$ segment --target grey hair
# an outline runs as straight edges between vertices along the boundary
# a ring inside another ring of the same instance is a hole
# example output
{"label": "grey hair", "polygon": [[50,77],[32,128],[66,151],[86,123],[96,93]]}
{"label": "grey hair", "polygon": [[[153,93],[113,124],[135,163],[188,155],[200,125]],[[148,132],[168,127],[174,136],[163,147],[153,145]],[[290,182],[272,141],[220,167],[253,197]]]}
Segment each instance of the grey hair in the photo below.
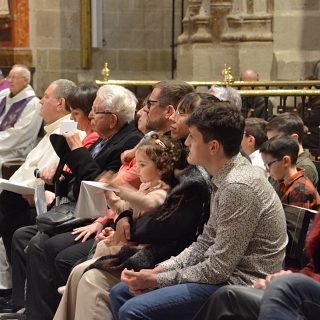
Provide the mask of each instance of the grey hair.
{"label": "grey hair", "polygon": [[65,79],[61,79],[51,82],[51,84],[56,84],[57,86],[54,91],[54,96],[56,99],[60,99],[62,98],[66,99],[71,92],[75,89],[77,88],[76,84],[73,82],[69,80]]}
{"label": "grey hair", "polygon": [[116,85],[105,85],[100,87],[97,93],[97,97],[101,98],[101,107],[105,110],[103,111],[108,111],[113,113],[117,115],[118,121],[121,125],[131,122],[134,118],[136,108],[138,101],[134,94],[130,91],[122,86]]}
{"label": "grey hair", "polygon": [[31,79],[31,73],[28,67],[24,65],[20,64],[16,64],[14,65],[13,65],[12,69],[17,68],[21,68],[21,72],[22,76],[28,79],[28,83],[30,83]]}
{"label": "grey hair", "polygon": [[215,96],[221,101],[228,101],[235,105],[240,111],[242,107],[242,101],[241,97],[237,92],[236,90],[230,87],[224,87],[213,85],[212,85],[210,89],[208,91],[209,94],[213,94]]}

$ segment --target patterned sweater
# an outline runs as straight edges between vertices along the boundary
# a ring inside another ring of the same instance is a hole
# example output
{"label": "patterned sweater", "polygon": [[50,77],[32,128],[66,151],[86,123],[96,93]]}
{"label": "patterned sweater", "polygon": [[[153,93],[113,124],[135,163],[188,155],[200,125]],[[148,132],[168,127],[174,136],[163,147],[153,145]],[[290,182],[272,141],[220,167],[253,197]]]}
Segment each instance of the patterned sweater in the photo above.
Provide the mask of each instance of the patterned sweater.
{"label": "patterned sweater", "polygon": [[212,180],[213,190],[211,201],[210,217],[202,233],[194,243],[177,256],[160,263],[165,271],[157,275],[157,280],[159,287],[163,287],[181,283],[191,282],[213,284],[226,283],[251,286],[259,278],[263,278],[281,269],[287,242],[286,223],[285,218],[280,200],[267,179],[262,179],[256,168],[248,163],[239,153],[229,160],[217,173]]}

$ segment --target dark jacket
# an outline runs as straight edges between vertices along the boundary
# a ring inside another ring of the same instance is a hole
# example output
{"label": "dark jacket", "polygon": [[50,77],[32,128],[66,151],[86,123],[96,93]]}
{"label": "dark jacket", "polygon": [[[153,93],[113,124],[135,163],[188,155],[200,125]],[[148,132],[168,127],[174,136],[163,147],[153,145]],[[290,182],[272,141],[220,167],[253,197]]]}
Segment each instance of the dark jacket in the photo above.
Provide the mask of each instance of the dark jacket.
{"label": "dark jacket", "polygon": [[319,129],[320,121],[320,96],[310,97],[309,103],[304,107],[304,113],[302,110],[302,106],[301,102],[298,106],[298,114],[302,117],[304,124],[308,127],[310,134],[304,134],[303,141],[303,146],[306,148],[310,148],[319,149],[320,147]]}
{"label": "dark jacket", "polygon": [[[126,268],[133,269],[137,271],[143,268],[153,268],[158,263],[180,253],[183,249],[187,247],[196,240],[198,234],[202,232],[204,223],[208,220],[210,212],[210,203],[211,189],[210,182],[211,176],[203,167],[195,166],[188,166],[178,177],[178,182],[169,193],[162,208],[158,213],[151,216],[142,218],[131,222],[131,241],[142,244],[151,244],[140,250],[134,249],[124,246],[117,255],[101,257],[87,269],[96,268],[108,271],[116,270],[120,271]],[[184,195],[180,204],[177,210],[172,212],[170,217],[162,221],[158,219],[165,213],[170,212],[181,199],[180,195]],[[124,217],[128,217],[127,211],[119,215],[118,220]]]}
{"label": "dark jacket", "polygon": [[[65,197],[68,191],[70,191],[74,198],[70,200],[77,200],[80,191],[81,181],[85,180],[89,181],[93,181],[104,171],[112,171],[117,172],[121,165],[121,159],[120,157],[122,152],[129,149],[133,149],[143,136],[136,128],[133,122],[129,124],[125,124],[104,146],[94,159],[92,158],[91,153],[95,147],[101,140],[101,138],[96,141],[89,149],[82,147],[69,152],[65,157],[65,161],[71,170],[73,174],[64,173],[67,177],[66,181],[61,189],[63,190],[60,195]],[[65,185],[69,183],[67,187]]]}

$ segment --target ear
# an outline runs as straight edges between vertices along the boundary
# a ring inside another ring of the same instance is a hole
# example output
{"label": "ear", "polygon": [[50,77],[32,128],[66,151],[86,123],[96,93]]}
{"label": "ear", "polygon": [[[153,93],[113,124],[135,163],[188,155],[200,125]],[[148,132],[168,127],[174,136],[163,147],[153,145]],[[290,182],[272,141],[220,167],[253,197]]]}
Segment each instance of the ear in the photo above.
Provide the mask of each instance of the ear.
{"label": "ear", "polygon": [[116,125],[118,122],[118,120],[117,115],[113,114],[111,114],[112,120],[110,123],[110,129],[113,129]]}
{"label": "ear", "polygon": [[58,101],[58,105],[57,107],[59,111],[66,111],[65,106],[66,102],[64,98],[60,98]]}
{"label": "ear", "polygon": [[173,105],[167,105],[165,111],[165,118],[168,119],[169,119],[172,114],[173,114],[175,109],[174,109]]}
{"label": "ear", "polygon": [[250,135],[248,138],[248,146],[253,146],[254,148],[255,142],[255,138],[254,137]]}
{"label": "ear", "polygon": [[295,133],[291,135],[294,139],[298,141],[299,139],[299,138],[298,134]]}
{"label": "ear", "polygon": [[26,87],[29,83],[29,78],[26,77],[24,78],[23,79]]}
{"label": "ear", "polygon": [[283,157],[284,166],[287,167],[291,167],[291,160],[290,156],[286,155]]}
{"label": "ear", "polygon": [[216,140],[213,140],[209,142],[209,145],[211,156],[217,154],[218,152],[221,148],[222,147],[220,143]]}
{"label": "ear", "polygon": [[158,173],[160,177],[161,176],[168,170],[164,169],[160,169],[162,170],[158,169]]}

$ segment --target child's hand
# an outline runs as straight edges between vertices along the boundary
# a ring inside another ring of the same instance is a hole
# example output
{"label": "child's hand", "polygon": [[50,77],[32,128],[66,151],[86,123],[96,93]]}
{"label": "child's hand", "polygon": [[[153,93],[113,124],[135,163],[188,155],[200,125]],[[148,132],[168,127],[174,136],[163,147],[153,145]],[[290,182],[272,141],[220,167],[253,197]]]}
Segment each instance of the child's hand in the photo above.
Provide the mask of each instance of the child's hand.
{"label": "child's hand", "polygon": [[109,172],[104,171],[98,178],[97,181],[106,183],[110,184],[110,182],[114,180],[117,174],[116,174],[112,171],[107,171]]}

